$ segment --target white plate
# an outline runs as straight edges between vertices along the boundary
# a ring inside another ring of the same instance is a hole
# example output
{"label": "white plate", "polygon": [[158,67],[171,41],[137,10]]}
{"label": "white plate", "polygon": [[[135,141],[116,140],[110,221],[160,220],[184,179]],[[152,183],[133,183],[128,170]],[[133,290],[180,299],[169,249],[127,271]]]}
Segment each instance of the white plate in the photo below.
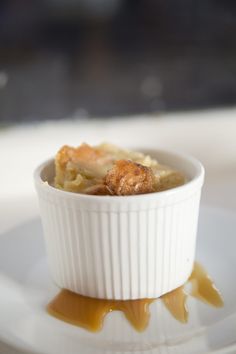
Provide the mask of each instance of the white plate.
{"label": "white plate", "polygon": [[235,280],[236,259],[235,255],[236,245],[236,219],[233,213],[215,209],[205,208],[201,210],[197,252],[197,260],[203,264],[215,281],[222,293],[225,301],[225,306],[221,309],[212,308],[194,299],[189,299],[188,304],[190,312],[190,319],[187,325],[181,324],[171,317],[159,300],[151,305],[151,321],[146,331],[141,334],[136,332],[120,312],[114,312],[107,316],[103,330],[99,334],[94,334],[56,319],[46,313],[45,306],[58,290],[51,281],[48,273],[42,236],[42,231],[39,218],[29,220],[9,231],[2,232],[0,223],[0,338],[14,347],[33,353],[69,354],[130,353],[140,353],[177,354],[224,353],[236,353],[236,284]]}

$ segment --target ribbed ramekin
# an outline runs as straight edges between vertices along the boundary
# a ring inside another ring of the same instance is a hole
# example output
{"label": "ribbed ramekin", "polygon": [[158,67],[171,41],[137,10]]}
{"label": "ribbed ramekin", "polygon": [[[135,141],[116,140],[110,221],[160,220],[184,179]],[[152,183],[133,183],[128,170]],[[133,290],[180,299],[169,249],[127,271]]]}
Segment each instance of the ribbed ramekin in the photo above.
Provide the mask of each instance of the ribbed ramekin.
{"label": "ribbed ramekin", "polygon": [[188,180],[183,186],[160,192],[133,196],[95,196],[72,193],[57,189],[50,185],[54,177],[54,159],[45,162],[37,168],[34,175],[36,188],[38,195],[50,270],[53,279],[58,286],[86,296],[108,299],[121,299],[156,298],[182,285],[188,278],[192,270],[194,259],[200,196],[204,178],[204,169],[200,162],[192,157],[177,153],[159,150],[145,151],[160,162],[173,167],[183,172]]}

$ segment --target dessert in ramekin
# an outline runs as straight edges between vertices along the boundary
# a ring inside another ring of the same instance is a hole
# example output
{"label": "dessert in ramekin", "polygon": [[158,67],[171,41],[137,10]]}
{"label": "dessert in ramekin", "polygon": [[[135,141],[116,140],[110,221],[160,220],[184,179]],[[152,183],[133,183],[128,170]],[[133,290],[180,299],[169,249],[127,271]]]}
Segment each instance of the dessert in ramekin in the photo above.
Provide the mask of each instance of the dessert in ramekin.
{"label": "dessert in ramekin", "polygon": [[[35,172],[35,183],[38,194],[48,257],[52,278],[58,286],[86,296],[107,299],[122,299],[156,298],[180,286],[186,282],[193,268],[200,197],[204,178],[204,169],[200,162],[187,155],[161,150],[144,151],[151,156],[150,161],[143,165],[133,160],[134,163],[145,167],[155,158],[160,164],[171,166],[171,171],[180,171],[180,175],[185,176],[185,181],[170,189],[163,190],[164,188],[149,190],[147,194],[121,195],[122,188],[118,190],[107,183],[109,191],[108,195],[91,195],[91,188],[95,185],[88,186],[80,191],[69,191],[55,183],[55,166],[54,159],[49,160],[40,165]],[[143,183],[153,177],[144,176]],[[142,194],[142,183],[137,190]],[[153,187],[159,181],[153,179]],[[122,180],[126,184],[125,173]],[[139,174],[135,168],[132,173]],[[124,160],[124,156],[120,157],[116,159]],[[134,191],[136,186],[131,184]],[[113,169],[112,174],[112,182],[114,176]]]}

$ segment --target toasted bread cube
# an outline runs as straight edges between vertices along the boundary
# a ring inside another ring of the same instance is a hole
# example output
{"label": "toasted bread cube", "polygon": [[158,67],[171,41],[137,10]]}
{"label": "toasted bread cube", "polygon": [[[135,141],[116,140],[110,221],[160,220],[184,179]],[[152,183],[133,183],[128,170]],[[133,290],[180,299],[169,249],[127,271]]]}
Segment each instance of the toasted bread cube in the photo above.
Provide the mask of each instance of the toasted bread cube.
{"label": "toasted bread cube", "polygon": [[117,160],[114,165],[113,168],[108,171],[105,177],[105,183],[108,187],[112,194],[117,195],[132,195],[148,193],[154,192],[155,178],[151,168],[142,165],[128,160]]}

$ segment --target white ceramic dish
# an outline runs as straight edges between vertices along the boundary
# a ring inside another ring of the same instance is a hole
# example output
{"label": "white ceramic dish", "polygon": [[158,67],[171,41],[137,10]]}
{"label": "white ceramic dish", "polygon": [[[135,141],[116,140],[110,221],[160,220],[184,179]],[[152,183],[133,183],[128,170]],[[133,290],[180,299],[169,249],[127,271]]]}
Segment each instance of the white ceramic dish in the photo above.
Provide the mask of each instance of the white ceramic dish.
{"label": "white ceramic dish", "polygon": [[[224,298],[225,306],[221,309],[216,309],[190,298],[188,304],[190,314],[189,323],[185,325],[179,323],[162,307],[161,302],[157,301],[151,305],[151,321],[146,331],[140,334],[135,331],[120,312],[113,312],[106,318],[103,330],[99,333],[94,334],[56,319],[46,313],[45,306],[57,294],[58,289],[52,282],[49,275],[43,241],[43,235],[39,218],[29,219],[16,227],[5,232],[1,222],[0,227],[0,340],[6,342],[13,348],[11,353],[17,354],[19,349],[22,353],[41,354],[119,354],[123,353],[144,354],[180,354],[236,353],[236,285],[235,278],[236,260],[235,256],[236,242],[235,232],[236,226],[235,213],[220,210],[202,208],[200,215],[200,221],[197,246],[196,259],[203,264],[215,281]],[[15,215],[11,222],[9,218],[9,224],[15,222],[21,207],[15,203],[10,203],[5,208],[5,215]],[[3,354],[7,351],[0,351]]]}
{"label": "white ceramic dish", "polygon": [[161,163],[171,166],[183,172],[188,179],[185,185],[166,191],[135,196],[120,197],[102,196],[91,196],[67,192],[56,189],[50,185],[54,176],[54,166],[53,159],[44,163],[35,171],[35,181],[40,203],[41,213],[50,268],[53,279],[58,286],[87,296],[100,298],[115,299],[155,298],[176,288],[184,283],[191,273],[194,260],[199,204],[204,175],[204,170],[201,164],[194,158],[173,152],[158,150],[147,151],[153,157]]}

